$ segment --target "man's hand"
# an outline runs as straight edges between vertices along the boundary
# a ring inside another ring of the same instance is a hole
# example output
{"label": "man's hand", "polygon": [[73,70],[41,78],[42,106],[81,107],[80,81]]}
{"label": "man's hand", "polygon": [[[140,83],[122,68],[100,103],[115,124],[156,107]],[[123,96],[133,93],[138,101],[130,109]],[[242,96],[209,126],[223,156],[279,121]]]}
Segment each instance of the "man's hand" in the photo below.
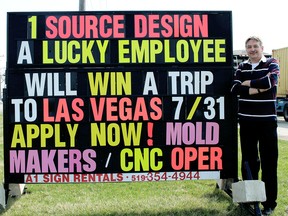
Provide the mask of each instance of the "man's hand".
{"label": "man's hand", "polygon": [[243,82],[242,83],[241,85],[243,86],[247,86],[250,87],[251,80],[246,80]]}
{"label": "man's hand", "polygon": [[261,89],[253,88],[249,88],[249,93],[250,95],[259,94],[268,90],[269,90],[269,88],[267,89]]}

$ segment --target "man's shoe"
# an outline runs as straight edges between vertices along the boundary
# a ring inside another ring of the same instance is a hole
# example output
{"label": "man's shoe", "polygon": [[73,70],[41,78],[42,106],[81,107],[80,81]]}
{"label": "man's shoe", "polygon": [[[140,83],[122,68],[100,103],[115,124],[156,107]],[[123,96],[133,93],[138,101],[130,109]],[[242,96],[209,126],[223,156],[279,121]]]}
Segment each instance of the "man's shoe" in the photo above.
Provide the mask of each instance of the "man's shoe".
{"label": "man's shoe", "polygon": [[265,216],[271,215],[273,213],[274,209],[270,208],[264,208],[264,210],[262,210],[262,215]]}

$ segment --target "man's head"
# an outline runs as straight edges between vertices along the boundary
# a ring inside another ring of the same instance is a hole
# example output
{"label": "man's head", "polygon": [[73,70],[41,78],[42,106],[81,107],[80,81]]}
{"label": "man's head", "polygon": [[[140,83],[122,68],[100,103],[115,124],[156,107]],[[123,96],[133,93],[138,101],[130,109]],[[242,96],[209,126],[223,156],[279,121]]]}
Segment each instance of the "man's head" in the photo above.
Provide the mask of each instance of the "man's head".
{"label": "man's head", "polygon": [[263,51],[264,47],[263,47],[261,39],[255,36],[251,36],[245,41],[245,45],[246,51],[248,55],[250,60],[252,63],[256,63],[260,61],[263,55]]}

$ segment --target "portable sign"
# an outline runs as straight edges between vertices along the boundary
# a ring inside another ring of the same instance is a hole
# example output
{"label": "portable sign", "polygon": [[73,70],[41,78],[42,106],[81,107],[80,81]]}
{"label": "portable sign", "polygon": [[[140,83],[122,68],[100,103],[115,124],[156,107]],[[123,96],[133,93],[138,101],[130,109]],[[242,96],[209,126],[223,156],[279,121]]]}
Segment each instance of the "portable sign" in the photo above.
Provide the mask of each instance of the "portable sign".
{"label": "portable sign", "polygon": [[237,177],[237,144],[236,103],[229,92],[233,74],[232,41],[232,14],[228,11],[129,11],[107,12],[30,12],[8,13],[8,42],[6,80],[7,87],[4,99],[4,141],[5,183],[66,183],[154,181],[212,179]]}

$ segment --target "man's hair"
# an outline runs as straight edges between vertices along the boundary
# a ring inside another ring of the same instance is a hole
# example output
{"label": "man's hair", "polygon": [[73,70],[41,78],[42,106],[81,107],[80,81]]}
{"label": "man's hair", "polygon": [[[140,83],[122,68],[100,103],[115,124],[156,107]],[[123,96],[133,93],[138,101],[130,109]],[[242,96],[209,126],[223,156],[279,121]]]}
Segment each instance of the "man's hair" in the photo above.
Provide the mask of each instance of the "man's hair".
{"label": "man's hair", "polygon": [[245,47],[250,40],[254,40],[260,43],[260,46],[262,46],[262,41],[259,37],[255,36],[250,36],[250,37],[246,39],[245,43]]}

